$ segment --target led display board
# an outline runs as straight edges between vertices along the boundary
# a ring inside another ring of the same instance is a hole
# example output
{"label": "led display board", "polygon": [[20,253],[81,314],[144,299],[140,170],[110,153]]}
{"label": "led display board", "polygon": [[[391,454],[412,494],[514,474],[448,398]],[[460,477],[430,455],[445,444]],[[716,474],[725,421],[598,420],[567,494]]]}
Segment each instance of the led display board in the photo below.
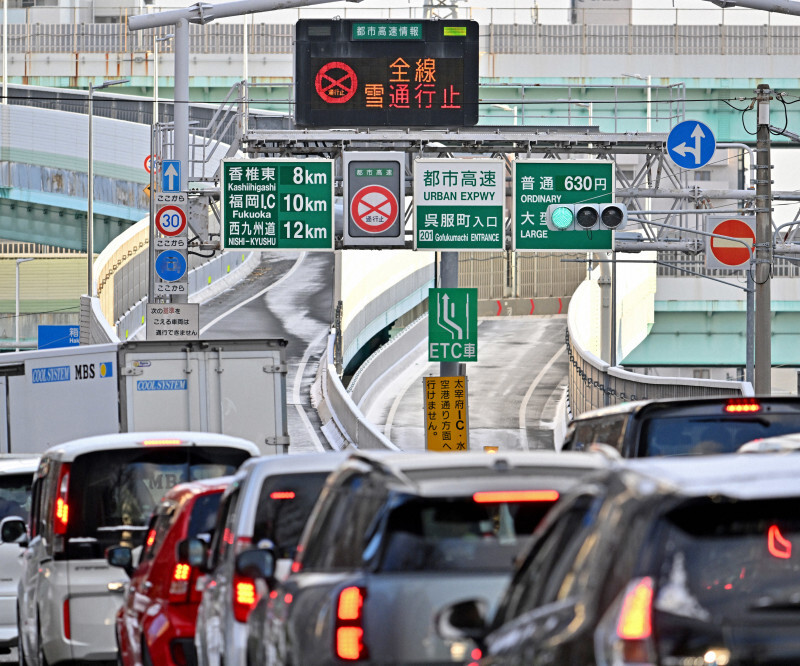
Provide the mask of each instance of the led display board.
{"label": "led display board", "polygon": [[478,120],[478,25],[475,21],[301,20],[296,23],[295,71],[295,123],[307,127],[353,127],[376,126],[419,127],[455,127],[476,125]]}

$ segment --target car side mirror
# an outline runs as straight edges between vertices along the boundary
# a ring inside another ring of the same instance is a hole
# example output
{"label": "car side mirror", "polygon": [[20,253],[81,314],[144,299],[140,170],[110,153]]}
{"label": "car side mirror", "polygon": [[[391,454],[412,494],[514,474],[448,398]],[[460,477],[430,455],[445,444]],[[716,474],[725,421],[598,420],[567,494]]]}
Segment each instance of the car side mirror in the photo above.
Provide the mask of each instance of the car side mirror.
{"label": "car side mirror", "polygon": [[133,553],[131,548],[126,546],[115,546],[107,548],[105,555],[109,564],[124,569],[129,578],[132,576],[134,570],[133,563]]}
{"label": "car side mirror", "polygon": [[270,549],[255,548],[243,552],[238,555],[235,562],[235,569],[237,574],[254,579],[262,579],[271,587],[274,582],[275,566],[275,553]]}
{"label": "car side mirror", "polygon": [[483,648],[483,640],[488,630],[486,616],[488,605],[484,602],[479,600],[471,599],[446,606],[437,613],[435,623],[438,635],[445,640],[463,640],[467,639],[475,641],[479,647]]}
{"label": "car side mirror", "polygon": [[25,520],[17,516],[10,516],[0,520],[0,543],[15,543],[26,546],[28,543]]}
{"label": "car side mirror", "polygon": [[202,540],[198,538],[189,538],[181,541],[177,544],[176,551],[176,558],[179,563],[184,563],[196,568],[205,573],[207,570],[207,544]]}

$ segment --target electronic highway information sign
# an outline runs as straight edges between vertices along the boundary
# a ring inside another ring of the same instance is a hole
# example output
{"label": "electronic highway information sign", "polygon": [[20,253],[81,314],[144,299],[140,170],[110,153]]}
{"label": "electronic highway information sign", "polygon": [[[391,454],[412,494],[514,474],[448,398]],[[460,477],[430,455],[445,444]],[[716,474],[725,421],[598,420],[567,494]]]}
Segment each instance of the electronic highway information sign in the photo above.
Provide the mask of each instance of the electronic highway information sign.
{"label": "electronic highway information sign", "polygon": [[375,126],[420,127],[440,126],[455,127],[476,125],[478,121],[478,25],[475,21],[383,20],[300,20],[296,24],[295,69],[295,123],[309,127],[352,127]]}
{"label": "electronic highway information sign", "polygon": [[334,236],[333,183],[333,160],[273,158],[250,160],[224,160],[222,164],[221,189],[222,231],[222,248],[248,250],[333,250]]}

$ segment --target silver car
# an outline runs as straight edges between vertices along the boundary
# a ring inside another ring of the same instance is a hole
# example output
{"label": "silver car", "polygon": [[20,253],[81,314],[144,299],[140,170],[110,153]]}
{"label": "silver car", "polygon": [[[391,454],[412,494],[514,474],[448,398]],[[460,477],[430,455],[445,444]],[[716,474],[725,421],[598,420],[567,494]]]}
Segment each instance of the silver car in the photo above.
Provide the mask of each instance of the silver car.
{"label": "silver car", "polygon": [[367,664],[414,664],[429,666],[471,662],[474,646],[465,642],[447,642],[437,635],[434,620],[436,609],[462,599],[479,597],[492,609],[510,578],[514,559],[553,503],[586,474],[610,463],[601,454],[560,454],[544,451],[493,455],[482,453],[440,453],[372,455],[359,452],[330,477],[306,528],[288,579],[283,584],[268,576],[272,590],[251,615],[248,663],[300,666],[340,665],[343,661]]}

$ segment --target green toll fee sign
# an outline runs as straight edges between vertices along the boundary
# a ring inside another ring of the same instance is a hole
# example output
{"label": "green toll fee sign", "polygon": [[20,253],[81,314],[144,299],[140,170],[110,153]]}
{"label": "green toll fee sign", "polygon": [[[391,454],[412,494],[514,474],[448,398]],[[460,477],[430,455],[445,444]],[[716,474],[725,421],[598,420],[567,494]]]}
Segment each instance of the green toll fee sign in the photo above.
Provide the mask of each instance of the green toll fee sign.
{"label": "green toll fee sign", "polygon": [[414,249],[419,250],[450,251],[495,251],[504,249],[505,191],[505,165],[502,160],[490,159],[419,159],[414,162]]}
{"label": "green toll fee sign", "polygon": [[221,187],[222,233],[222,248],[248,250],[332,250],[334,241],[333,178],[333,161],[320,159],[275,159],[224,160],[222,164]]}
{"label": "green toll fee sign", "polygon": [[514,250],[611,250],[613,241],[612,232],[608,230],[579,230],[555,231],[547,228],[547,207],[552,204],[603,203],[612,203],[614,188],[614,163],[607,160],[574,160],[570,161],[542,160],[516,160],[513,169],[513,191]]}

